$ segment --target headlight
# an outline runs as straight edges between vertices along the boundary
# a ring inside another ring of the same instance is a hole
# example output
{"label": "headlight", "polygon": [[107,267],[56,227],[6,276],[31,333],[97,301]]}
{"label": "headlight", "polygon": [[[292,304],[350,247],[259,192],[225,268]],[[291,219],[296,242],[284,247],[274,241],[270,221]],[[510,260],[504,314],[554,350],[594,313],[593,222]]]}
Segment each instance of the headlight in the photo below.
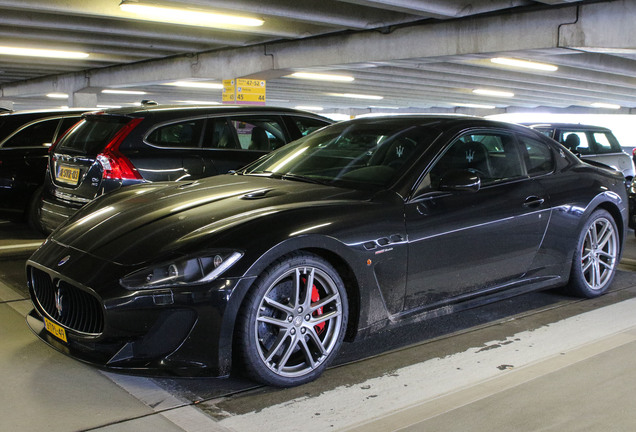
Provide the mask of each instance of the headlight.
{"label": "headlight", "polygon": [[243,253],[235,251],[217,251],[200,257],[186,258],[143,269],[130,274],[120,280],[120,284],[127,289],[151,289],[172,286],[179,286],[204,283],[214,280],[241,258]]}

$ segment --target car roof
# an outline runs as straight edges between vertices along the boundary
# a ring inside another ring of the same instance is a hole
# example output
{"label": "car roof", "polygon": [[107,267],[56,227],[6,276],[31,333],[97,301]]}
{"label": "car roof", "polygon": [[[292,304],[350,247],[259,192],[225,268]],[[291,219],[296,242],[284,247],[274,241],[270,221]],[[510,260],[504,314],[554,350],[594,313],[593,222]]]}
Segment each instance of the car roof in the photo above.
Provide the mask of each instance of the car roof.
{"label": "car roof", "polygon": [[33,110],[24,110],[16,111],[0,112],[0,118],[11,117],[19,117],[23,116],[35,118],[39,116],[44,117],[51,115],[66,114],[74,114],[97,110],[97,108],[57,108],[59,109]]}
{"label": "car roof", "polygon": [[538,128],[542,127],[544,128],[567,129],[590,130],[607,131],[611,131],[608,128],[594,125],[589,125],[574,123],[520,123],[523,125],[534,128]]}
{"label": "car roof", "polygon": [[98,111],[102,113],[116,115],[128,115],[133,116],[146,114],[172,112],[182,112],[186,115],[238,113],[247,112],[252,113],[256,112],[269,113],[279,113],[298,114],[332,121],[322,116],[306,111],[288,108],[269,106],[237,105],[202,105],[180,104],[168,105],[156,104],[142,104],[144,105],[133,107],[111,108]]}
{"label": "car roof", "polygon": [[[529,130],[527,127],[514,123],[487,119],[482,117],[457,114],[402,114],[398,115],[388,115],[368,117],[361,117],[346,121],[351,123],[396,122],[414,122],[419,124],[432,126],[437,125],[447,127],[457,126],[474,127],[493,127],[520,131]],[[535,134],[539,132],[534,131]]]}

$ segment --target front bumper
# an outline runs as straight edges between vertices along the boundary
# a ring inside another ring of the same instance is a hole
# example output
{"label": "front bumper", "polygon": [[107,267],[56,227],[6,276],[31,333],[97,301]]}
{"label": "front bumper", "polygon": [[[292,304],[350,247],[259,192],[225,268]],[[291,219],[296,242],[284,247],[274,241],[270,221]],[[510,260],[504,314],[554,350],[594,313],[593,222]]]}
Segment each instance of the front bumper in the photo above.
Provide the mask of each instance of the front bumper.
{"label": "front bumper", "polygon": [[[39,338],[57,350],[78,360],[104,368],[127,372],[176,375],[181,376],[228,376],[231,370],[232,342],[235,320],[242,296],[234,293],[245,293],[254,279],[219,279],[205,285],[148,291],[128,291],[118,286],[110,289],[99,288],[95,290],[69,277],[30,260],[27,265],[31,298],[35,307],[27,317],[27,324]],[[73,314],[79,307],[79,303],[71,303],[75,295],[74,290],[97,299],[103,324],[96,330],[79,329],[56,312],[56,306],[63,310],[62,314]],[[49,285],[57,297],[52,306],[34,284],[42,284],[42,278],[50,278]],[[66,342],[46,330],[43,316],[65,330]],[[112,269],[101,267],[105,274],[113,274]],[[92,269],[101,268],[92,262]],[[70,300],[60,300],[66,296]]]}

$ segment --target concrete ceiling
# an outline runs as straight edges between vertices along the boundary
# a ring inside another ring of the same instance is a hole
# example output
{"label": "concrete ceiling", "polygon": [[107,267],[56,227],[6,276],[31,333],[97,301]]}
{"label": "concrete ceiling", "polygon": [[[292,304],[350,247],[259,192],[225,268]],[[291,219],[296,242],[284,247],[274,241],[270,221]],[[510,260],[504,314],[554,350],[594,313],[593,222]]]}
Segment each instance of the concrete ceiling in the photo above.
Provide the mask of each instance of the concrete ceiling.
{"label": "concrete ceiling", "polygon": [[[140,20],[119,8],[120,0],[0,0],[0,46],[41,48],[87,52],[89,56],[82,60],[62,60],[0,55],[0,106],[21,109],[61,106],[124,105],[144,98],[164,103],[183,101],[221,101],[221,90],[195,90],[164,85],[179,79],[219,83],[223,79],[241,77],[267,79],[267,105],[324,107],[324,113],[403,112],[456,112],[482,115],[533,110],[561,112],[596,112],[631,113],[636,107],[636,2],[632,0],[600,1],[555,0],[234,0],[147,0],[153,4],[249,16],[264,20],[263,26],[248,28],[208,28]],[[533,71],[497,65],[489,60],[494,57],[508,57],[558,65],[556,72]],[[345,83],[310,81],[286,77],[296,71],[329,73],[353,76],[356,81]],[[111,88],[146,91],[142,96],[105,95],[101,90]],[[513,97],[487,96],[472,93],[479,88],[515,93]],[[382,95],[382,100],[365,100],[333,95],[338,94]],[[591,108],[593,102],[619,105],[621,109]],[[69,94],[65,101],[45,97],[53,91]]]}

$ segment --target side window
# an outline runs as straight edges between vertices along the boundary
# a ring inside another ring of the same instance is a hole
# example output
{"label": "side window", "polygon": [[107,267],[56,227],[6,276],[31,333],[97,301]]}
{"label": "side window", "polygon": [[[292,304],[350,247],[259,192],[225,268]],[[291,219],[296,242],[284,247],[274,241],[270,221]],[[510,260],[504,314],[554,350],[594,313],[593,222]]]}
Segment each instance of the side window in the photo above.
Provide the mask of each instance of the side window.
{"label": "side window", "polygon": [[552,138],[554,133],[554,129],[537,128],[533,128],[537,131],[550,138]]}
{"label": "side window", "polygon": [[604,132],[594,132],[593,136],[596,146],[596,153],[610,153],[621,152],[622,150],[616,139]]}
{"label": "side window", "polygon": [[464,135],[454,140],[447,150],[429,173],[430,179],[424,181],[429,182],[432,189],[437,189],[441,180],[450,172],[460,170],[465,170],[475,173],[480,177],[482,185],[486,185],[519,177],[523,175],[522,167],[516,144],[512,136],[498,133],[480,133]]}
{"label": "side window", "polygon": [[270,118],[263,118],[253,117],[247,118],[243,117],[237,118],[229,118],[230,127],[234,129],[238,143],[238,148],[246,150],[270,151],[285,145],[286,141],[283,126],[278,120]]}
{"label": "side window", "polygon": [[525,148],[525,153],[524,158],[526,165],[526,169],[529,176],[536,176],[552,172],[554,168],[554,156],[549,146],[537,140],[523,136],[519,139]]}
{"label": "side window", "polygon": [[311,118],[301,117],[294,117],[293,119],[299,130],[302,136],[305,136],[329,124],[329,123],[319,120]]}
{"label": "side window", "polygon": [[581,131],[563,131],[561,140],[562,144],[570,150],[570,151],[584,155],[588,154],[592,154],[593,152],[588,141],[587,134]]}
{"label": "side window", "polygon": [[63,118],[56,137],[54,138],[57,139],[66,133],[69,129],[80,121],[81,117],[71,117],[67,118]]}
{"label": "side window", "polygon": [[180,122],[162,126],[154,130],[147,136],[146,141],[151,144],[159,147],[186,148],[197,148],[201,146],[201,139],[205,119],[197,119]]}
{"label": "side window", "polygon": [[60,119],[49,119],[32,124],[20,130],[8,139],[3,145],[4,148],[51,146]]}

